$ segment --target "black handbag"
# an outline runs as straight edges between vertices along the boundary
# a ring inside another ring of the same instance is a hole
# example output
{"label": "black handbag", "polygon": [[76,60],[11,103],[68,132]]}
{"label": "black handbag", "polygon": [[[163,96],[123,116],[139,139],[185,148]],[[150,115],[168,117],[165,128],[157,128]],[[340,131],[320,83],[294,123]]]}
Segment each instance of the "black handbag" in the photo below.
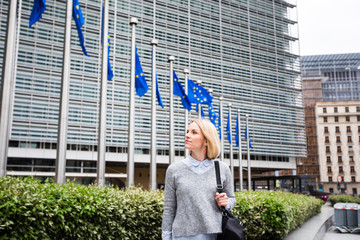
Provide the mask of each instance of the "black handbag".
{"label": "black handbag", "polygon": [[[233,215],[230,211],[226,209],[223,206],[219,209],[222,213],[222,233],[218,235],[217,239],[220,240],[245,240],[246,236],[245,231],[243,227],[243,223]],[[223,186],[221,182],[221,179],[219,163],[218,161],[215,161],[215,167],[217,186],[217,192],[222,194],[223,190]]]}

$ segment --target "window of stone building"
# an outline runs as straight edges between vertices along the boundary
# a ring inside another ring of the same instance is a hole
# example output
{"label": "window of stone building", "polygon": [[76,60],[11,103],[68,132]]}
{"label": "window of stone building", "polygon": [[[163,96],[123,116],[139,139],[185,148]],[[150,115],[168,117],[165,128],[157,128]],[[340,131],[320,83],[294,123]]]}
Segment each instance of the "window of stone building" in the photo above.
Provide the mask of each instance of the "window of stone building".
{"label": "window of stone building", "polygon": [[330,173],[332,172],[331,166],[328,166],[327,168],[327,172]]}
{"label": "window of stone building", "polygon": [[360,112],[360,106],[357,106],[356,109],[357,112]]}
{"label": "window of stone building", "polygon": [[351,143],[352,141],[352,137],[350,136],[346,137],[348,138],[348,143]]}
{"label": "window of stone building", "polygon": [[351,132],[351,126],[347,126],[346,130],[348,134],[349,133]]}
{"label": "window of stone building", "polygon": [[328,177],[328,182],[332,183],[330,182],[332,182],[332,177]]}
{"label": "window of stone building", "polygon": [[[324,133],[329,133],[328,127],[324,127]],[[359,133],[360,131],[360,126],[359,128]]]}
{"label": "window of stone building", "polygon": [[330,153],[330,147],[328,146],[326,146],[326,153]]}
{"label": "window of stone building", "polygon": [[353,153],[353,146],[348,146],[348,151],[349,153]]}
{"label": "window of stone building", "polygon": [[327,108],[323,108],[323,113],[327,113]]}
{"label": "window of stone building", "polygon": [[335,123],[336,122],[340,121],[338,120],[338,116],[335,116],[334,119]]}
{"label": "window of stone building", "polygon": [[325,136],[325,143],[329,143],[329,137],[327,136]]}
{"label": "window of stone building", "polygon": [[354,156],[349,156],[349,162],[354,162]]}
{"label": "window of stone building", "polygon": [[346,116],[346,122],[350,122],[350,116]]}
{"label": "window of stone building", "polygon": [[350,166],[350,172],[353,173],[355,172],[355,167],[354,166]]}
{"label": "window of stone building", "polygon": [[360,126],[358,126],[358,132],[360,132]]}
{"label": "window of stone building", "polygon": [[343,173],[343,166],[339,166],[339,173]]}
{"label": "window of stone building", "polygon": [[332,193],[334,192],[334,189],[333,188],[329,188],[329,192]]}
{"label": "window of stone building", "polygon": [[323,117],[323,122],[327,122],[327,117]]}
{"label": "window of stone building", "polygon": [[357,120],[359,123],[360,119],[360,115],[357,116]]}
{"label": "window of stone building", "polygon": [[337,113],[338,112],[338,108],[336,107],[334,107],[334,113]]}
{"label": "window of stone building", "polygon": [[351,182],[356,182],[356,177],[355,176],[351,176]]}
{"label": "window of stone building", "polygon": [[342,146],[337,146],[337,152],[340,153],[342,152],[341,147]]}
{"label": "window of stone building", "polygon": [[341,143],[341,141],[340,136],[336,136],[336,143]]}
{"label": "window of stone building", "polygon": [[335,129],[336,133],[340,133],[340,129],[339,126],[336,126]]}
{"label": "window of stone building", "polygon": [[345,107],[345,112],[349,112],[349,107]]}
{"label": "window of stone building", "polygon": [[329,156],[327,156],[327,163],[331,163],[331,157]]}
{"label": "window of stone building", "polygon": [[338,156],[338,163],[342,163],[342,156]]}

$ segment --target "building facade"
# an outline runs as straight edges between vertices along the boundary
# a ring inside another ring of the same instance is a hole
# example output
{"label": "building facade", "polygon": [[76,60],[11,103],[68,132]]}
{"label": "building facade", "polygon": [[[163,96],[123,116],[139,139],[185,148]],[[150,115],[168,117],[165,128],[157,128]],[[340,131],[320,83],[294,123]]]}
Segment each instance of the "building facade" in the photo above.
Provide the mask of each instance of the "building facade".
{"label": "building facade", "polygon": [[[169,116],[169,68],[167,60],[169,55],[175,56],[174,69],[184,85],[183,69],[190,69],[190,80],[201,80],[204,87],[213,89],[214,107],[218,109],[218,97],[223,96],[226,103],[232,103],[234,111],[241,110],[241,122],[245,123],[245,114],[249,114],[249,131],[254,148],[251,152],[252,170],[259,174],[263,171],[283,169],[295,169],[297,157],[306,157],[305,129],[300,74],[296,6],[295,0],[250,0],[228,1],[179,0],[175,1],[160,0],[156,1],[138,0],[116,1],[110,0],[109,31],[111,44],[110,62],[114,72],[114,79],[108,83],[107,108],[106,170],[109,181],[118,185],[124,182],[126,170],[130,66],[130,17],[136,17],[140,20],[137,26],[137,47],[149,86],[151,81],[151,38],[159,39],[157,50],[157,69],[160,91],[166,108],[157,108],[157,144],[158,182],[162,183],[168,162]],[[45,177],[54,175],[55,167],[57,132],[65,19],[65,0],[46,1],[47,8],[39,22],[29,29],[28,24],[33,1],[21,1],[17,14],[17,28],[14,96],[7,169],[9,175],[35,175]],[[80,4],[86,22],[82,29],[89,58],[82,54],[74,22],[72,24],[70,89],[68,126],[67,177],[76,177],[82,184],[93,181],[96,169],[99,101],[101,72],[101,0],[83,0]],[[135,145],[136,182],[146,185],[148,180],[151,110],[149,91],[142,99],[136,96]],[[175,97],[175,154],[177,159],[184,158],[184,134],[185,130],[184,113],[180,100]],[[8,2],[0,0],[0,65],[3,58]],[[244,139],[242,143],[244,165],[246,168],[246,147]],[[229,143],[225,140],[225,159],[229,160]],[[197,117],[197,113],[192,109],[189,119]],[[227,104],[224,104],[224,115],[227,116]],[[231,122],[235,127],[235,116]]]}
{"label": "building facade", "polygon": [[323,101],[337,101],[360,100],[360,53],[352,53],[348,54],[333,54],[323,55],[301,56],[301,73],[302,77],[323,77],[322,86]]}
{"label": "building facade", "polygon": [[[338,101],[334,102],[317,102],[316,107],[317,136],[320,168],[320,180],[325,191],[335,193],[347,193],[357,195],[360,190],[360,105],[360,101]],[[340,176],[342,183],[338,185],[338,176]]]}

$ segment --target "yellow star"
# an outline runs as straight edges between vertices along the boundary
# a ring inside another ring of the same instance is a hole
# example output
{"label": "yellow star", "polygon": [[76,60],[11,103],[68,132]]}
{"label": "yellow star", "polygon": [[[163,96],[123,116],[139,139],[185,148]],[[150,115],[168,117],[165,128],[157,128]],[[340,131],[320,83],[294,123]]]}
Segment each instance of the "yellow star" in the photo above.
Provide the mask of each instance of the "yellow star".
{"label": "yellow star", "polygon": [[139,74],[142,76],[143,76],[143,73]]}
{"label": "yellow star", "polygon": [[196,93],[195,95],[194,93],[194,97],[197,97]]}
{"label": "yellow star", "polygon": [[175,79],[174,77],[174,81],[177,81],[176,77]]}
{"label": "yellow star", "polygon": [[184,94],[183,98],[187,97],[185,96]]}
{"label": "yellow star", "polygon": [[110,35],[108,35],[108,38],[110,38]]}
{"label": "yellow star", "polygon": [[199,90],[199,93],[201,93],[201,90]]}
{"label": "yellow star", "polygon": [[79,10],[79,5],[76,5],[76,9]]}
{"label": "yellow star", "polygon": [[79,18],[79,14],[77,14],[77,18]]}
{"label": "yellow star", "polygon": [[137,78],[140,76],[136,75],[136,79]]}

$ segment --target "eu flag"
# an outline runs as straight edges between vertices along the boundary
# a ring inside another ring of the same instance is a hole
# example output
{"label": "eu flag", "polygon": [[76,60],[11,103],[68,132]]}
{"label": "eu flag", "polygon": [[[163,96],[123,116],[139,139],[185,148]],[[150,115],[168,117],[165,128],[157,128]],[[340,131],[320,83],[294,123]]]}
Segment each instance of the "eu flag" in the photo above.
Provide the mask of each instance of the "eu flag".
{"label": "eu flag", "polygon": [[230,112],[228,113],[227,126],[226,130],[227,132],[227,138],[230,144],[231,143],[232,143],[231,139],[231,135],[230,122],[231,121],[230,116]]}
{"label": "eu flag", "polygon": [[[245,125],[245,131],[244,138],[247,139],[247,128]],[[252,143],[251,145],[250,134],[249,137],[249,147],[252,148],[253,148]]]}
{"label": "eu flag", "polygon": [[221,114],[220,109],[220,104],[219,106],[219,112],[218,121],[218,125],[220,140],[222,137],[221,122],[220,112]]}
{"label": "eu flag", "polygon": [[239,147],[239,125],[238,124],[239,120],[237,115],[236,123],[235,132],[235,136],[236,146]]}
{"label": "eu flag", "polygon": [[213,126],[217,127],[216,123],[217,115],[211,103],[208,105],[209,115],[210,121],[215,125]]}
{"label": "eu flag", "polygon": [[[157,72],[156,73],[156,94],[158,102],[159,105],[163,108],[164,108],[164,104],[163,104],[159,89],[158,85],[158,81]],[[151,51],[151,69],[152,71],[153,61],[153,56],[152,58],[153,51]],[[151,75],[152,77],[152,74]]]}
{"label": "eu flag", "polygon": [[79,37],[80,44],[82,48],[83,53],[87,56],[90,57],[87,53],[84,43],[84,37],[81,28],[85,23],[85,21],[82,14],[79,2],[78,0],[73,0],[73,17],[75,21]]}
{"label": "eu flag", "polygon": [[212,103],[212,100],[213,98],[205,88],[195,83],[189,79],[188,80],[188,97],[191,103],[200,104],[207,104]]}
{"label": "eu flag", "polygon": [[158,81],[157,72],[156,74],[156,94],[158,102],[159,105],[163,108],[164,108],[164,104],[163,104],[162,100],[158,86]]}
{"label": "eu flag", "polygon": [[[200,103],[201,114],[201,118],[204,118],[205,116],[203,109],[203,108]],[[196,104],[196,112],[199,112],[199,108],[198,110],[199,104]]]}
{"label": "eu flag", "polygon": [[114,75],[111,67],[110,60],[110,56],[109,58],[110,52],[110,35],[108,35],[108,57],[107,61],[108,59],[108,65],[107,63],[108,68],[107,73],[107,80],[111,81]]}
{"label": "eu flag", "polygon": [[189,111],[191,110],[191,103],[188,97],[185,92],[185,91],[180,82],[175,72],[175,70],[173,70],[173,79],[174,87],[173,94],[177,96],[180,96],[181,98],[182,103],[183,107]]}
{"label": "eu flag", "polygon": [[[108,62],[107,66],[108,64],[107,75],[107,80],[111,81],[114,75],[111,67],[110,60],[110,35],[108,35],[108,58],[107,60]],[[101,43],[102,45],[103,37],[103,27],[104,21],[103,23],[104,18],[103,20],[104,14],[104,6],[103,4],[102,11],[102,17],[101,34]]]}
{"label": "eu flag", "polygon": [[34,0],[34,2],[32,10],[29,21],[29,28],[39,20],[42,18],[42,14],[46,9],[46,0]]}
{"label": "eu flag", "polygon": [[145,77],[140,61],[139,56],[137,52],[137,48],[135,45],[135,82],[136,92],[140,98],[141,97],[149,90],[147,83],[145,79]]}

